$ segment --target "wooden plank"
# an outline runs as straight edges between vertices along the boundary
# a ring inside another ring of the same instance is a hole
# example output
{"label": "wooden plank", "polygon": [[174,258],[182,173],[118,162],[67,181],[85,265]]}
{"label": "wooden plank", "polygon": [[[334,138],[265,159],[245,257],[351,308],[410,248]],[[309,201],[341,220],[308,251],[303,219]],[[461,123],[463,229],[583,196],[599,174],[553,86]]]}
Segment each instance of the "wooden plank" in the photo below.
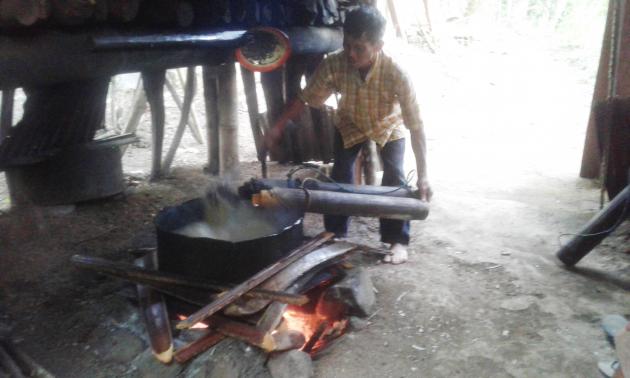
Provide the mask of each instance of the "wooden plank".
{"label": "wooden plank", "polygon": [[176,325],[177,329],[186,329],[216,313],[246,293],[250,291],[292,263],[311,252],[324,243],[332,238],[335,234],[328,232],[323,232],[310,241],[297,248],[280,260],[264,269],[248,280],[237,286],[223,295],[218,299],[204,307]]}

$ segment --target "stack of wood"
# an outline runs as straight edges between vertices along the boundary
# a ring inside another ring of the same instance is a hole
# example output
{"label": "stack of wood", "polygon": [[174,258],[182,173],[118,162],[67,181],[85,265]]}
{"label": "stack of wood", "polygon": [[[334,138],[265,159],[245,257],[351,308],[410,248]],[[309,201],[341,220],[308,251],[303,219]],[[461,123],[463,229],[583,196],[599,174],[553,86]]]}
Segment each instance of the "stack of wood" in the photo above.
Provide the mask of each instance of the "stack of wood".
{"label": "stack of wood", "polygon": [[[228,337],[238,339],[268,352],[274,352],[313,346],[317,340],[306,340],[303,334],[294,330],[278,330],[287,306],[305,306],[310,298],[299,293],[306,289],[305,282],[311,282],[314,276],[324,268],[339,264],[352,250],[374,251],[366,247],[344,242],[329,243],[334,234],[324,232],[289,253],[283,258],[267,267],[240,284],[230,287],[194,277],[185,277],[157,270],[157,262],[154,249],[134,265],[77,255],[71,259],[76,266],[126,280],[137,284],[139,302],[146,324],[154,356],[163,363],[169,363],[173,358],[180,363],[184,363]],[[203,336],[175,351],[170,323],[174,317],[169,316],[163,295],[176,301],[195,306],[198,310],[176,324],[176,329],[184,330],[203,323],[207,330]]]}

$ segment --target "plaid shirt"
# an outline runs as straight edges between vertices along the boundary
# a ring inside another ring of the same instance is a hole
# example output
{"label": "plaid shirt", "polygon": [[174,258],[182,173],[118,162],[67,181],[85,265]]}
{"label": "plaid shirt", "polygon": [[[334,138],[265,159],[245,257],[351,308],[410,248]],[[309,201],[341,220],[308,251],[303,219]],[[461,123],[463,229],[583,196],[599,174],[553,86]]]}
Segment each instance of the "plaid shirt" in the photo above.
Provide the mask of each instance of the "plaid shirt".
{"label": "plaid shirt", "polygon": [[299,96],[300,100],[313,107],[320,107],[330,95],[336,92],[341,94],[336,124],[344,143],[344,148],[348,148],[372,138],[381,148],[388,142],[406,137],[403,125],[411,130],[423,127],[413,86],[411,81],[398,65],[388,56],[381,52],[363,82],[358,71],[350,65],[343,50],[329,55],[320,65],[306,87]]}

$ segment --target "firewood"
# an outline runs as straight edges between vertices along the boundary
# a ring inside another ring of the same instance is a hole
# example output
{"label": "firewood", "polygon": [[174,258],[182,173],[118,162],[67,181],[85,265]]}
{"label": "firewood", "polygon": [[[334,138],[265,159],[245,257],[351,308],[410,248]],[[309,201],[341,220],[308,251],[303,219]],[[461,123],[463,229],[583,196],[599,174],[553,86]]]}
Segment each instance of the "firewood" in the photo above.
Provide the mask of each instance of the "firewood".
{"label": "firewood", "polygon": [[[215,292],[221,292],[231,290],[230,286],[213,283],[206,280],[192,277],[186,277],[174,274],[152,270],[144,269],[125,263],[115,262],[100,258],[78,255],[74,255],[71,259],[72,263],[81,268],[93,270],[106,275],[112,276],[136,283],[140,283],[155,286],[159,289],[165,285],[188,287],[207,290]],[[254,289],[244,295],[255,298],[268,299],[298,305],[302,305],[308,302],[308,298],[304,296],[268,290]]]}
{"label": "firewood", "polygon": [[218,315],[214,315],[208,325],[224,335],[240,340],[269,352],[276,350],[276,342],[271,333],[262,332],[255,327]]}
{"label": "firewood", "polygon": [[[316,267],[321,267],[335,262],[354,249],[354,245],[344,242],[336,242],[322,247],[303,257],[270,279],[264,282],[260,287],[262,289],[284,291],[294,282],[299,278]],[[229,306],[225,311],[226,315],[239,316],[252,314],[261,310],[269,304],[269,300],[248,300],[237,302]]]}
{"label": "firewood", "polygon": [[214,330],[210,330],[206,335],[176,351],[174,358],[178,363],[183,364],[187,362],[198,355],[204,352],[226,338],[226,336]]}
{"label": "firewood", "polygon": [[319,246],[332,238],[335,234],[328,232],[323,232],[310,241],[297,248],[280,260],[264,269],[248,280],[237,286],[214,301],[190,316],[186,319],[178,323],[176,327],[179,329],[189,328],[195,324],[205,319],[232,303],[240,297],[265,281],[295,261],[315,250]]}
{"label": "firewood", "polygon": [[[167,309],[162,295],[146,285],[137,284],[137,292],[139,304],[146,326],[153,354],[160,362],[167,364],[171,362],[173,357],[173,344],[169,318]],[[157,265],[157,256],[156,252],[152,252],[143,257],[136,260],[135,264],[141,267],[156,269]]]}

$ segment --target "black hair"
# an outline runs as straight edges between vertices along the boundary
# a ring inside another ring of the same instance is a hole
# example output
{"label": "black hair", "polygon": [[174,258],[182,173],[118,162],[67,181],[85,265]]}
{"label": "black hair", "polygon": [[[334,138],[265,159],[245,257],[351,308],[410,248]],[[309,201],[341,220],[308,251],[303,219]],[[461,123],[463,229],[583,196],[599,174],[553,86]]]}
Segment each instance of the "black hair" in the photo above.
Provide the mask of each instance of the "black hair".
{"label": "black hair", "polygon": [[372,6],[364,5],[351,10],[347,13],[343,28],[344,33],[358,39],[364,36],[369,41],[374,43],[382,40],[384,36],[386,21],[378,9]]}

